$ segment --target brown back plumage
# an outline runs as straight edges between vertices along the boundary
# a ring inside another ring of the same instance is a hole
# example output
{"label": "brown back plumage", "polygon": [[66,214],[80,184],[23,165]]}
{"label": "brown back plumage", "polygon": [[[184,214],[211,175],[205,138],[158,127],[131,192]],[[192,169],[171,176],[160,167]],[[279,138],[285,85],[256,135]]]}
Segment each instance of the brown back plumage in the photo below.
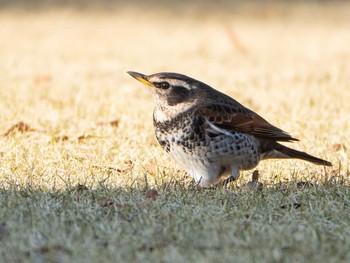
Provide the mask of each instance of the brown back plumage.
{"label": "brown back plumage", "polygon": [[263,118],[254,112],[244,107],[231,107],[228,105],[223,105],[216,103],[218,104],[213,104],[202,107],[199,109],[199,113],[206,119],[218,127],[227,130],[235,132],[240,132],[249,134],[259,138],[268,139],[276,141],[298,141],[298,139],[294,138],[286,132],[282,130],[271,124]]}

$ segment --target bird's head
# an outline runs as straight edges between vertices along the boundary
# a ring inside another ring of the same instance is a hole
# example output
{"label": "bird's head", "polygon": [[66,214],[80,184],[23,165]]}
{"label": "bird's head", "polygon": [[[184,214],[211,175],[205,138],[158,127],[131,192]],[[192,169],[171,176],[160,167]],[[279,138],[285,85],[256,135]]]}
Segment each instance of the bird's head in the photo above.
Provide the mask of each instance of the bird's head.
{"label": "bird's head", "polygon": [[165,72],[163,73],[158,73],[150,75],[145,75],[140,73],[128,71],[128,74],[147,86],[152,93],[155,104],[155,113],[160,110],[169,117],[178,114],[198,105],[207,92],[205,91],[211,88],[204,83],[181,74]]}

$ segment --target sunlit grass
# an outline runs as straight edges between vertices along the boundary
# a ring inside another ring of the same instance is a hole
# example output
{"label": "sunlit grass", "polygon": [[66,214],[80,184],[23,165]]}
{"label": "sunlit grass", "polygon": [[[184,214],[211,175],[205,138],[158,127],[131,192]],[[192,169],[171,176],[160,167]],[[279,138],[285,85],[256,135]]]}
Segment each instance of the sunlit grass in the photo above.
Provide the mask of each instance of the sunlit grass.
{"label": "sunlit grass", "polygon": [[[208,6],[197,9],[194,4],[180,15],[161,6],[148,8],[136,4],[110,10],[71,11],[68,7],[37,12],[6,9],[0,12],[0,135],[0,261],[7,262],[120,262],[128,261],[165,262],[322,262],[348,262],[350,258],[349,176],[350,92],[350,49],[348,5],[297,5],[231,6],[232,12]],[[263,189],[257,192],[247,186],[253,171],[244,171],[238,181],[216,189],[198,189],[191,179],[163,152],[156,142],[152,125],[153,102],[147,90],[125,73],[130,69],[147,74],[163,71],[174,71],[197,78],[230,95],[300,140],[292,146],[333,162],[333,167],[327,169],[297,160],[265,161],[258,166]],[[30,127],[7,133],[9,129],[21,121]],[[149,195],[148,189],[156,189],[158,196]]]}

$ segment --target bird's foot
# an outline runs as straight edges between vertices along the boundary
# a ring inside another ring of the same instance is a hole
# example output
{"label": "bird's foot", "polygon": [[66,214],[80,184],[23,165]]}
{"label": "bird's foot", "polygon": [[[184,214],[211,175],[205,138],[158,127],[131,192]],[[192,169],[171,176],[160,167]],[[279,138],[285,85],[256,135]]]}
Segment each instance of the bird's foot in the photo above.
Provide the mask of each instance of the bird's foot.
{"label": "bird's foot", "polygon": [[226,179],[222,181],[222,185],[225,186],[226,186],[230,183],[236,180],[238,178],[236,176],[232,176],[232,175]]}

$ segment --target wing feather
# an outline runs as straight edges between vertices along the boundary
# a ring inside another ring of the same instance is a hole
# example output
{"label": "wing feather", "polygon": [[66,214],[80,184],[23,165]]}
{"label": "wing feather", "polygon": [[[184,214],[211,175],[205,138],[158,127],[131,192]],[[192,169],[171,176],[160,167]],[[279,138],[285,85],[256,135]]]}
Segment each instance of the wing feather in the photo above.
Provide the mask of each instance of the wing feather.
{"label": "wing feather", "polygon": [[240,132],[250,134],[260,138],[268,139],[278,141],[298,141],[298,139],[294,138],[286,132],[270,124],[270,123],[254,112],[240,105],[234,107],[229,105],[212,104],[201,107],[198,112],[201,116],[213,125],[217,126],[218,128],[226,130],[230,132]]}

